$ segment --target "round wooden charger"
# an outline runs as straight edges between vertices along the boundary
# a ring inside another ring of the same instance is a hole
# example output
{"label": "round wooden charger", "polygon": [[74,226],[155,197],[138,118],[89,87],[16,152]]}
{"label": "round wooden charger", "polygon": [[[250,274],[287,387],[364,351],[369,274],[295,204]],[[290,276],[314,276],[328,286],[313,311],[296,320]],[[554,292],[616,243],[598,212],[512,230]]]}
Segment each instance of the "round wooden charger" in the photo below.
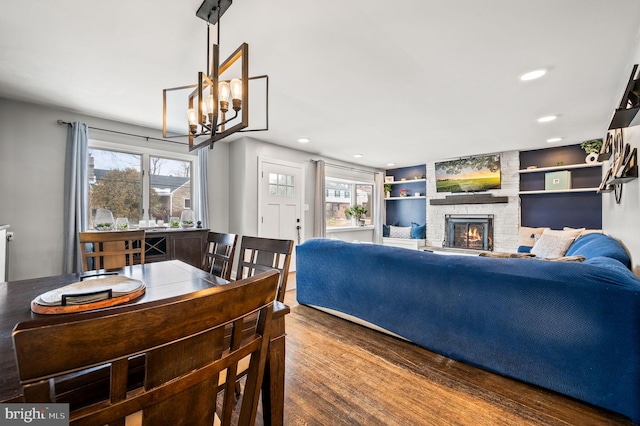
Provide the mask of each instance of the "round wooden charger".
{"label": "round wooden charger", "polygon": [[34,313],[43,314],[64,314],[81,312],[115,306],[132,300],[144,294],[146,290],[146,286],[144,286],[138,290],[128,294],[121,296],[103,300],[91,303],[83,304],[60,306],[46,306],[37,304],[34,298],[31,302],[31,309]]}

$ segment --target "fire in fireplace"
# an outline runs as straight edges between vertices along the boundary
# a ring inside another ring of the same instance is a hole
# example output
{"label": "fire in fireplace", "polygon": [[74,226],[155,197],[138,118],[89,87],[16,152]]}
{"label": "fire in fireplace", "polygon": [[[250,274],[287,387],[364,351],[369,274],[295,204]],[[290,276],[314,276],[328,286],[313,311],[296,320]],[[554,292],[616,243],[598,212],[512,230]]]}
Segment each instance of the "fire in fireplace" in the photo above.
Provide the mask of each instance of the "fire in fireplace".
{"label": "fire in fireplace", "polygon": [[493,215],[445,215],[445,237],[444,246],[447,247],[468,249],[493,251]]}

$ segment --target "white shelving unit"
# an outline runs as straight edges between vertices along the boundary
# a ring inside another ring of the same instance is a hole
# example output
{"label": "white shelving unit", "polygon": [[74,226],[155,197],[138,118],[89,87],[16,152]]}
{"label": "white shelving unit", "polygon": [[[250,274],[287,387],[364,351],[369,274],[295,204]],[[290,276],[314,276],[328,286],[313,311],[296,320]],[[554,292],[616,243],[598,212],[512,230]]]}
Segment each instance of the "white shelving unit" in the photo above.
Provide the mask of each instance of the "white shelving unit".
{"label": "white shelving unit", "polygon": [[523,169],[519,170],[519,174],[530,173],[534,173],[555,171],[559,171],[564,170],[586,168],[599,167],[604,163],[600,162],[594,163],[587,163],[566,165],[549,167],[545,167],[530,169]]}
{"label": "white shelving unit", "polygon": [[425,196],[407,196],[405,197],[393,197],[385,198],[385,200],[403,200],[420,199],[424,199],[427,197]]}
{"label": "white shelving unit", "polygon": [[518,193],[522,195],[533,194],[545,194],[562,193],[593,192],[597,192],[598,188],[597,187],[593,188],[578,188],[562,190],[539,190],[525,191],[521,191]]}
{"label": "white shelving unit", "polygon": [[406,179],[408,180],[404,180],[389,182],[384,182],[384,183],[393,185],[410,183],[419,182],[426,182],[426,179]]}
{"label": "white shelving unit", "polygon": [[[519,170],[519,174],[539,173],[577,169],[602,167],[603,162],[595,162],[593,163],[582,163],[548,167],[544,167],[529,169],[523,169]],[[560,190],[541,190],[519,191],[519,195],[547,194],[562,193],[598,192],[598,187],[588,188],[576,188]]]}

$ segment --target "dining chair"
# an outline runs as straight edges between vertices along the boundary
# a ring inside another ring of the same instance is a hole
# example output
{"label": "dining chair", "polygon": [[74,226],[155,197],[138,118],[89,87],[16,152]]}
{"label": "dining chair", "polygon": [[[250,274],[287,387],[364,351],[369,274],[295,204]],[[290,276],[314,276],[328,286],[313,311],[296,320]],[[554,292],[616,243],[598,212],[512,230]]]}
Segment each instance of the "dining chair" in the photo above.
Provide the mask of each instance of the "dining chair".
{"label": "dining chair", "polygon": [[238,236],[230,233],[221,233],[210,231],[207,236],[207,240],[202,265],[203,270],[227,280],[230,280],[234,255]]}
{"label": "dining chair", "polygon": [[102,269],[119,268],[136,264],[144,264],[145,260],[145,230],[138,230],[134,231],[79,232],[80,250],[82,254],[83,270],[85,271]]}
{"label": "dining chair", "polygon": [[[13,333],[15,352],[25,403],[56,403],[56,395],[52,395],[54,378],[110,364],[111,374],[104,386],[106,392],[104,400],[82,407],[71,407],[69,425],[125,424],[160,425],[210,425],[217,421],[224,425],[230,424],[233,410],[237,363],[241,358],[250,357],[249,367],[238,425],[254,425],[267,354],[274,301],[278,285],[278,273],[273,270],[226,285],[212,287],[184,296],[167,299],[161,303],[124,306],[89,313],[63,316],[56,319],[38,319],[18,324]],[[134,389],[128,388],[130,359],[140,360],[140,354],[144,354],[145,370],[143,385]],[[220,418],[216,416],[217,386],[219,373],[226,369],[227,373]],[[258,320],[250,336],[242,334],[245,316],[258,312]],[[225,327],[232,324],[231,337],[224,339]]]}
{"label": "dining chair", "polygon": [[290,240],[275,239],[259,237],[243,236],[241,242],[236,275],[235,279],[241,279],[266,270],[275,269],[280,272],[280,281],[277,296],[278,302],[283,302],[286,290],[286,286],[288,274],[294,242]]}

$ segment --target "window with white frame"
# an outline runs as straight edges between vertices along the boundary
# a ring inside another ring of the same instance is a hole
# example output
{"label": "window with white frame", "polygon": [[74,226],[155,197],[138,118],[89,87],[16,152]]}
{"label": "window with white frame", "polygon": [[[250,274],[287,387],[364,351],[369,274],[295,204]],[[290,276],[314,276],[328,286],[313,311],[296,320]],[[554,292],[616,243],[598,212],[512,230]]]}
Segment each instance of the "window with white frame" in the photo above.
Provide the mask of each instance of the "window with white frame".
{"label": "window with white frame", "polygon": [[354,218],[348,218],[344,211],[351,206],[359,205],[367,211],[363,218],[365,225],[373,225],[373,204],[374,184],[353,181],[335,178],[325,178],[326,199],[325,201],[326,223],[327,229],[351,226],[356,224]]}
{"label": "window with white frame", "polygon": [[122,150],[117,146],[91,141],[89,147],[89,212],[89,229],[93,229],[93,219],[98,208],[105,208],[111,210],[115,218],[127,218],[130,224],[135,225],[141,220],[149,219],[169,223],[172,219],[179,220],[182,210],[191,208],[194,188],[193,169],[196,157],[141,149]]}

